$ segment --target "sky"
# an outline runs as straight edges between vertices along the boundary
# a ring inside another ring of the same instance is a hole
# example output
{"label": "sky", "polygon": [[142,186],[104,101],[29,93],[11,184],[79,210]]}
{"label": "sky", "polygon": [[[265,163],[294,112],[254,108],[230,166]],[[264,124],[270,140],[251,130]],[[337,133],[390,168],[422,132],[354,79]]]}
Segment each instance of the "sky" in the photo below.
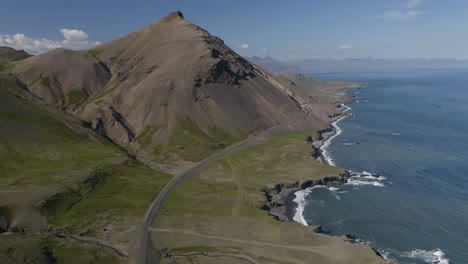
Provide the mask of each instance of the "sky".
{"label": "sky", "polygon": [[37,54],[59,47],[74,49],[86,49],[123,36],[154,22],[174,11],[180,10],[185,18],[224,40],[226,44],[244,56],[269,56],[281,60],[292,60],[318,58],[361,58],[365,57],[382,58],[447,58],[468,59],[468,0],[293,0],[287,1],[265,0],[239,0],[235,1],[193,0],[112,1],[86,0],[74,1],[54,0],[0,0],[2,8],[0,18],[0,46],[5,45]]}

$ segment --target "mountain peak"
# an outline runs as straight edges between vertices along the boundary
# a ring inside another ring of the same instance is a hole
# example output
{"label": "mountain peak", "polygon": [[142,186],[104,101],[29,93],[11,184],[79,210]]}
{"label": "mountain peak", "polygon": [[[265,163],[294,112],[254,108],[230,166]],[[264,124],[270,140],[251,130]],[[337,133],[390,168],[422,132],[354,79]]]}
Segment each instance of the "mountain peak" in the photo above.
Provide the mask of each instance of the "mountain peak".
{"label": "mountain peak", "polygon": [[[57,54],[49,53],[40,55],[40,59],[15,66],[15,72],[22,82],[31,84],[31,90],[43,99],[57,104],[61,107],[75,107],[73,114],[92,125],[93,129],[122,144],[127,144],[146,131],[153,131],[150,138],[158,143],[170,139],[178,130],[181,120],[190,119],[201,130],[211,135],[213,126],[219,128],[228,133],[248,133],[260,131],[304,115],[298,104],[307,99],[290,99],[301,92],[291,92],[261,70],[255,67],[224,44],[222,40],[184,19],[182,13],[177,11],[144,28],[119,39],[97,46],[92,51]],[[82,96],[75,103],[69,98],[79,89],[75,87],[81,87]],[[317,116],[317,127],[321,127],[327,120]],[[58,99],[55,95],[56,90],[64,95]],[[51,82],[38,81],[45,79]]]}
{"label": "mountain peak", "polygon": [[174,11],[176,12],[171,12],[166,18],[170,19],[174,19],[178,18],[180,19],[184,19],[184,17],[181,11]]}

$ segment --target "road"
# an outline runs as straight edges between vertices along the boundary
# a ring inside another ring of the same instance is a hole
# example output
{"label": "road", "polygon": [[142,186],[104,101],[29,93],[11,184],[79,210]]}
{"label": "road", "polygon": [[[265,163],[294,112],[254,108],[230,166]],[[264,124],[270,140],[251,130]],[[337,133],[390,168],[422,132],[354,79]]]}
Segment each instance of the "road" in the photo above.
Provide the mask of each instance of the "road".
{"label": "road", "polygon": [[150,205],[145,217],[142,227],[138,255],[138,264],[157,263],[160,261],[154,248],[150,248],[154,242],[150,244],[150,229],[155,219],[159,214],[165,200],[168,195],[182,180],[191,178],[201,173],[211,161],[225,156],[246,148],[255,145],[255,141],[272,132],[291,125],[302,120],[310,115],[307,105],[301,106],[305,113],[305,114],[297,119],[287,123],[278,125],[265,130],[258,134],[243,140],[221,152],[212,155],[198,162],[192,167],[180,174],[172,178],[159,193]]}

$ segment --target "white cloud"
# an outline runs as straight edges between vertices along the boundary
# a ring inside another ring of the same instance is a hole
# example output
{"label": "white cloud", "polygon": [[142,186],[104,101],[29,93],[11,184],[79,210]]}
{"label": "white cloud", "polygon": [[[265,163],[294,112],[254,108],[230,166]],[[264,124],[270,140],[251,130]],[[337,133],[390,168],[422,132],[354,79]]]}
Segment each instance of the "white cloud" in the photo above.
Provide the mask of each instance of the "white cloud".
{"label": "white cloud", "polygon": [[77,30],[61,29],[64,39],[59,41],[52,40],[44,38],[30,38],[23,34],[19,33],[12,35],[4,34],[6,35],[0,34],[0,46],[8,46],[20,50],[24,50],[29,53],[34,54],[38,54],[42,53],[58,48],[64,48],[77,50],[81,50],[91,48],[100,44],[99,42],[94,42],[88,41],[89,36],[85,32],[81,30]]}
{"label": "white cloud", "polygon": [[423,0],[407,0],[409,1],[405,4],[405,8],[406,7],[410,9],[415,7],[421,4],[422,4]]}
{"label": "white cloud", "polygon": [[266,48],[262,48],[261,51],[262,53],[266,53],[268,50]]}
{"label": "white cloud", "polygon": [[341,49],[349,49],[353,47],[350,45],[340,45],[336,48]]}
{"label": "white cloud", "polygon": [[295,49],[293,48],[288,48],[288,51],[291,53],[295,51]]}
{"label": "white cloud", "polygon": [[422,12],[418,11],[406,11],[408,12],[402,11],[387,11],[382,14],[374,16],[374,18],[382,19],[387,20],[407,20],[412,19],[422,14]]}
{"label": "white cloud", "polygon": [[240,45],[239,48],[242,49],[249,49],[250,45],[249,47],[249,44],[244,43]]}
{"label": "white cloud", "polygon": [[75,29],[60,29],[60,31],[63,35],[65,39],[65,40],[74,41],[84,41],[88,39],[89,37],[84,31]]}

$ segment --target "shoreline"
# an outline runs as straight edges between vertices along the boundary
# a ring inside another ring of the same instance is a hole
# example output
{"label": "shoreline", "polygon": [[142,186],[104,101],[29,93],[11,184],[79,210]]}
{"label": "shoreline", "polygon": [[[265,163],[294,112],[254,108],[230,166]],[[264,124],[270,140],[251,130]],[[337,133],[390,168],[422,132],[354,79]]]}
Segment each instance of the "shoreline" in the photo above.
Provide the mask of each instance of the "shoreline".
{"label": "shoreline", "polygon": [[[337,187],[329,187],[330,183],[335,183],[340,185],[348,183],[350,179],[355,177],[360,178],[367,178],[371,177],[377,180],[386,179],[382,175],[365,172],[359,173],[353,173],[347,170],[337,176],[327,176],[318,180],[311,180],[303,182],[297,182],[286,185],[282,184],[277,184],[273,189],[263,189],[268,203],[264,205],[264,209],[268,211],[271,216],[280,221],[298,223],[311,228],[314,233],[323,233],[321,225],[309,225],[303,217],[303,212],[305,203],[305,199],[312,189],[317,188],[327,188],[331,190]],[[333,139],[340,135],[343,132],[337,124],[344,119],[353,115],[348,113],[352,108],[348,106],[341,102],[338,107],[343,108],[341,112],[330,117],[332,119],[329,128],[318,131],[320,140],[313,140],[312,147],[317,151],[313,158],[322,164],[332,166],[336,166],[326,149],[331,143]],[[359,243],[353,234],[345,234],[344,237],[351,243]],[[371,248],[374,252],[383,259],[387,259],[378,251],[372,247]]]}
{"label": "shoreline", "polygon": [[[263,209],[267,210],[271,216],[280,221],[289,222],[294,222],[309,227],[314,232],[329,235],[323,232],[321,225],[309,225],[304,218],[303,214],[305,203],[305,199],[310,192],[316,188],[327,188],[331,191],[337,188],[329,185],[332,183],[343,185],[350,182],[351,179],[358,179],[362,178],[367,179],[372,178],[380,181],[386,179],[383,176],[363,171],[362,173],[355,173],[345,169],[343,174],[342,172],[337,176],[327,176],[318,180],[311,180],[303,182],[296,182],[288,185],[280,184],[276,185],[273,189],[265,189],[263,190],[267,199],[267,204],[265,204]],[[330,116],[331,120],[330,126],[326,129],[318,131],[320,140],[315,140],[311,143],[316,152],[314,159],[324,165],[335,166],[336,165],[326,149],[331,143],[333,139],[340,135],[343,132],[337,124],[344,119],[353,115],[348,113],[352,108],[346,105],[345,102],[352,102],[353,98],[336,106],[342,109],[340,113]],[[370,247],[374,252],[378,256],[383,260],[390,261],[384,254],[368,244],[360,242],[353,234],[347,233],[342,235],[348,242],[364,244]],[[374,186],[385,186],[380,183]]]}
{"label": "shoreline", "polygon": [[[270,190],[264,190],[266,196],[269,203],[268,210],[271,215],[278,220],[288,222],[296,222],[306,226],[308,225],[302,215],[302,209],[300,213],[296,212],[300,206],[300,204],[308,193],[307,189],[316,186],[322,186],[326,187],[329,183],[333,182],[346,183],[349,178],[357,175],[353,175],[348,171],[337,176],[326,177],[320,180],[315,180],[293,183],[286,186],[279,184],[275,186],[274,191]],[[335,165],[324,148],[328,147],[333,139],[342,132],[336,124],[351,115],[345,113],[352,109],[343,103],[339,103],[340,107],[346,108],[340,112],[337,116],[333,117],[329,128],[319,131],[319,137],[321,140],[314,141],[312,145],[315,150],[318,151],[318,155],[314,156],[314,159],[325,165],[335,166]],[[321,231],[321,227],[318,225],[313,229],[320,234]],[[304,192],[302,196],[298,197],[297,192]]]}

